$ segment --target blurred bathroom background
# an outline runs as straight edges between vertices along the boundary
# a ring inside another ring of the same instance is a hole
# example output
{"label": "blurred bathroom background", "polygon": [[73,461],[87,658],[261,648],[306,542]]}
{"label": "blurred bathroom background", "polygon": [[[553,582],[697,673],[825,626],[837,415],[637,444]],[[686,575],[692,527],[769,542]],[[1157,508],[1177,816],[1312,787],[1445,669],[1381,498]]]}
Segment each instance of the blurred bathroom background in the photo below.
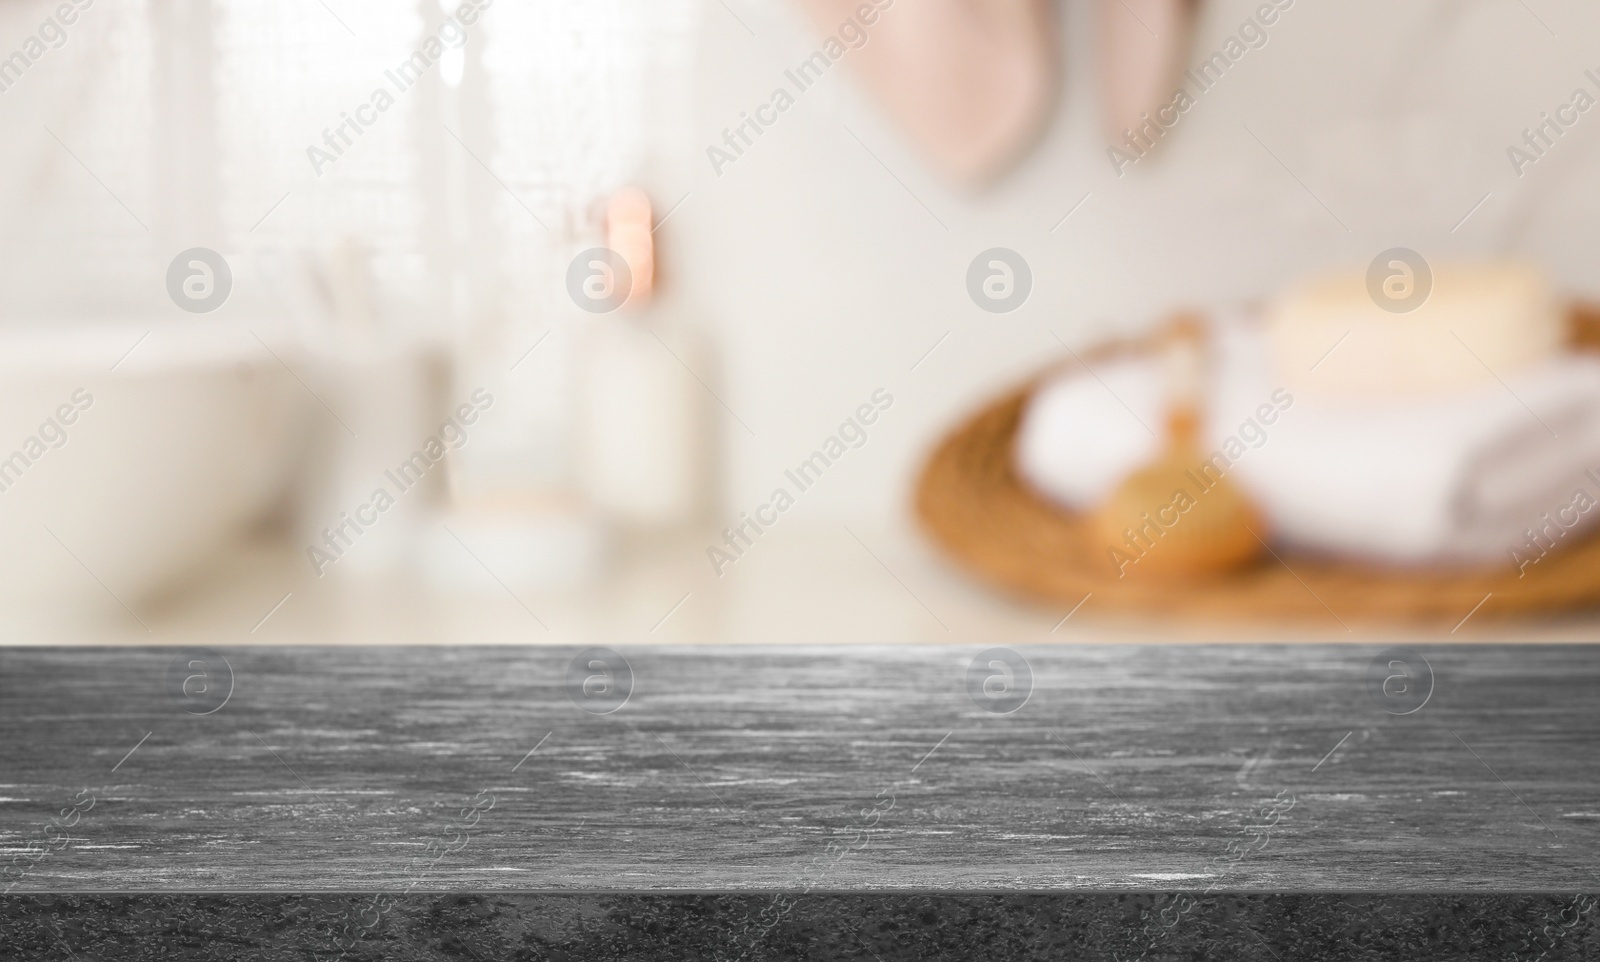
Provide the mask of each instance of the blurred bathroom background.
{"label": "blurred bathroom background", "polygon": [[[1052,6],[1060,53],[1059,89],[1038,144],[990,184],[953,185],[927,165],[844,63],[824,74],[729,164],[708,156],[823,40],[794,0],[495,0],[451,29],[460,2],[351,0],[2,0],[0,56],[35,51],[0,68],[0,458],[39,439],[0,493],[0,643],[516,643],[1013,641],[1170,635],[1176,630],[1017,603],[970,584],[917,535],[907,503],[927,450],[965,413],[1074,346],[1149,327],[1175,308],[1253,303],[1317,267],[1361,265],[1396,245],[1465,258],[1517,254],[1539,261],[1575,296],[1600,299],[1600,119],[1585,116],[1520,176],[1505,152],[1600,66],[1600,8],[1572,0],[1300,1],[1184,118],[1155,155],[1118,175],[1096,108],[1096,8],[1071,0]],[[607,211],[628,187],[649,196],[654,296],[610,314],[582,309],[567,280],[579,253],[608,244]],[[965,284],[974,254],[996,246],[1021,252],[1034,273],[1027,303],[1006,315],[976,309]],[[866,404],[875,412],[848,450],[801,491],[784,479]],[[177,263],[179,282],[229,290],[214,311],[185,310],[168,283],[175,258],[198,247],[221,254],[226,268]],[[1193,49],[1211,51],[1259,4],[1254,0],[1207,0]],[[432,43],[439,54],[401,89],[388,74]],[[757,514],[784,485],[795,502]]]}

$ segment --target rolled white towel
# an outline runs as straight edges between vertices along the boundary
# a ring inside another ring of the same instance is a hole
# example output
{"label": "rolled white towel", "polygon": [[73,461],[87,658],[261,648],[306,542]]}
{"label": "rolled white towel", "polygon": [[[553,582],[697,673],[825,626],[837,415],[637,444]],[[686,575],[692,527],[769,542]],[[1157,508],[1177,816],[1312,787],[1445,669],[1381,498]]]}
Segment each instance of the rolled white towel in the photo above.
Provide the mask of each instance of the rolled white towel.
{"label": "rolled white towel", "polygon": [[1163,443],[1163,390],[1160,367],[1152,358],[1130,358],[1093,366],[1089,371],[1077,366],[1040,385],[1026,406],[1014,448],[1017,471],[1038,491],[1070,510],[1087,511],[1104,502],[1126,476],[1156,458]]}
{"label": "rolled white towel", "polygon": [[[1264,339],[1253,322],[1220,322],[1205,436],[1213,449],[1211,476],[1223,469],[1256,500],[1281,544],[1304,551],[1328,552],[1392,563],[1511,563],[1540,550],[1529,534],[1556,541],[1600,521],[1600,436],[1600,358],[1560,356],[1493,385],[1428,398],[1347,405],[1326,399],[1298,398],[1273,382]],[[1133,471],[1155,459],[1165,441],[1165,403],[1160,368],[1154,359],[1134,358],[1094,366],[1092,375],[1077,367],[1041,386],[1027,408],[1016,446],[1018,473],[1043,494],[1076,511],[1096,507]]]}

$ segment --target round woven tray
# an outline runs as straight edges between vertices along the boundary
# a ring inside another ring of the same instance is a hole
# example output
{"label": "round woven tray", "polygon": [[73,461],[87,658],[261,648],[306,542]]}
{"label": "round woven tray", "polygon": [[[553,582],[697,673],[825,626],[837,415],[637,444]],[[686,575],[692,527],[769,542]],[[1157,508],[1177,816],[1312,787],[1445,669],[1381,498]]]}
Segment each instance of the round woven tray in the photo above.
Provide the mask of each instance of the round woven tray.
{"label": "round woven tray", "polygon": [[[1474,612],[1474,619],[1558,613],[1600,605],[1600,536],[1590,534],[1547,555],[1521,577],[1509,562],[1476,570],[1379,567],[1280,552],[1251,567],[1224,576],[1190,580],[1115,577],[1104,560],[1104,547],[1092,544],[1087,518],[1046,502],[1032,492],[1014,472],[1013,445],[1025,405],[1035,386],[1054,372],[1054,368],[984,407],[940,443],[923,469],[916,491],[916,513],[925,530],[962,565],[995,586],[1028,597],[1075,606],[1092,592],[1095,608],[1236,620],[1335,620],[1348,626],[1357,622],[1420,622],[1453,625]],[[1600,309],[1583,308],[1572,314],[1572,345],[1577,350],[1600,351]],[[1089,363],[1146,347],[1125,341],[1084,354]]]}

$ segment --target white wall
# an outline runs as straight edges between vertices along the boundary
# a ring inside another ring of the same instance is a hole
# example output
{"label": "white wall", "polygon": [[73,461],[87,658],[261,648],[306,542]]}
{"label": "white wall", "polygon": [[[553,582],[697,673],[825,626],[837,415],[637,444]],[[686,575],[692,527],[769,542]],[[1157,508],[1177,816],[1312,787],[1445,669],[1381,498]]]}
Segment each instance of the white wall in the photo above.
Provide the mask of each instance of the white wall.
{"label": "white wall", "polygon": [[[1064,353],[1051,331],[1074,346],[1107,331],[1144,325],[1173,307],[1259,299],[1302,271],[1337,262],[1362,267],[1384,248],[1409,245],[1433,260],[1513,250],[1543,259],[1572,289],[1597,298],[1600,108],[1587,113],[1546,158],[1516,176],[1505,149],[1581,85],[1600,96],[1583,71],[1599,65],[1600,9],[1577,1],[1299,0],[1215,88],[1204,93],[1154,156],[1118,179],[1094,108],[1093,4],[1062,4],[1063,94],[1043,141],[1016,170],[988,190],[970,192],[943,187],[848,75],[848,57],[735,162],[716,175],[704,149],[784,81],[781,73],[810,54],[820,40],[782,0],[730,0],[703,4],[692,181],[661,189],[689,197],[664,228],[664,256],[681,285],[677,299],[690,320],[714,328],[722,355],[718,394],[757,436],[724,415],[719,423],[727,452],[724,513],[750,508],[878,386],[897,399],[863,450],[853,452],[801,500],[813,519],[904,517],[910,483],[926,450],[955,419],[988,395]],[[996,245],[1025,254],[1035,274],[1032,298],[1014,314],[987,315],[969,302],[963,277],[974,254]],[[1194,53],[1210,55],[1257,5],[1243,0],[1208,0]],[[1053,234],[1051,228],[1088,191],[1091,198]],[[950,336],[913,372],[912,365],[948,331]],[[1485,193],[1488,201],[1452,232]]]}

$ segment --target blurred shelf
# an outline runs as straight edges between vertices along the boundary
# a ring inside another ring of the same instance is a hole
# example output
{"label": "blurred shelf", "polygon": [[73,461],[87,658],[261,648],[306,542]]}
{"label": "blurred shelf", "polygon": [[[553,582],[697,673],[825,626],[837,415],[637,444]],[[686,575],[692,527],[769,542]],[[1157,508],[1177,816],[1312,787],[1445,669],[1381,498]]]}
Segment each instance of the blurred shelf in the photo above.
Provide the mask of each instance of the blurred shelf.
{"label": "blurred shelf", "polygon": [[1004,646],[1060,643],[1507,642],[1600,642],[1600,613],[1531,622],[1494,622],[1465,611],[1454,629],[1346,627],[1333,612],[1324,621],[1283,626],[1204,619],[1143,618],[1102,611],[1093,597],[1054,609],[995,593],[951,567],[914,533],[900,526],[797,520],[771,528],[719,575],[707,558],[707,547],[723,544],[723,535],[707,530],[620,542],[600,578],[578,589],[555,592],[514,584],[462,554],[478,582],[445,590],[399,567],[382,576],[333,567],[323,579],[313,575],[303,548],[277,535],[237,544],[187,582],[156,598],[124,597],[126,610],[85,573],[84,589],[108,602],[93,620],[80,611],[0,612],[0,635],[7,644],[173,645],[298,644],[338,645],[463,644],[629,645],[634,644],[801,645],[822,641],[844,644],[960,644],[977,637]]}

